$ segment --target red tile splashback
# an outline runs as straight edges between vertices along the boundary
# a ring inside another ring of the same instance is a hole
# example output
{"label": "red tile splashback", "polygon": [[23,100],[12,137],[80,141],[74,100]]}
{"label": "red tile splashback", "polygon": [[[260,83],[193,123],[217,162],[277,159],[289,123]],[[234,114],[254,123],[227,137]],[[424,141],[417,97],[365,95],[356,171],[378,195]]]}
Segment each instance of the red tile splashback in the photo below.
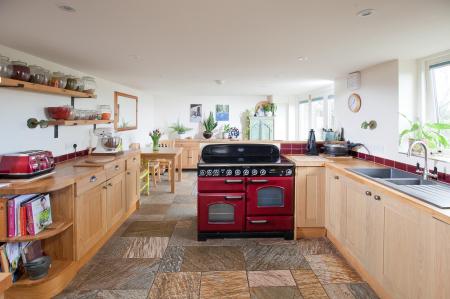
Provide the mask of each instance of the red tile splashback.
{"label": "red tile splashback", "polygon": [[86,150],[77,151],[76,153],[74,152],[57,156],[54,158],[56,164],[62,163],[75,158],[76,157],[80,157],[88,155],[89,151],[88,149],[84,149]]}

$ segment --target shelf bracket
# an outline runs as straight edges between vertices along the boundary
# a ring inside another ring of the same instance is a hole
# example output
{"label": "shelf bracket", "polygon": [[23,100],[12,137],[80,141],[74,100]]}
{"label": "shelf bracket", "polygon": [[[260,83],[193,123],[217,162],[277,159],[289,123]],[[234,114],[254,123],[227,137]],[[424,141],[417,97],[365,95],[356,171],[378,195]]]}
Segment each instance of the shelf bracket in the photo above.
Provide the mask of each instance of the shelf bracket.
{"label": "shelf bracket", "polygon": [[71,99],[71,104],[72,108],[74,108],[75,102],[75,97],[72,96]]}
{"label": "shelf bracket", "polygon": [[57,126],[56,124],[54,127],[54,138],[58,138],[59,128],[58,124]]}
{"label": "shelf bracket", "polygon": [[93,129],[96,130],[97,126],[96,124],[93,124]]}

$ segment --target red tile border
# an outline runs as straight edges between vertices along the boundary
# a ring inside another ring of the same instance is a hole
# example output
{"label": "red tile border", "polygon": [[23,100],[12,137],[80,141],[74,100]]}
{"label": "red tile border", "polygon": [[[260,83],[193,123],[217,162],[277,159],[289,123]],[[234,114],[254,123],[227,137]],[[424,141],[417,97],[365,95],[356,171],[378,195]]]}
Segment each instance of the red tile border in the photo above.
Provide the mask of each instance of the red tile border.
{"label": "red tile border", "polygon": [[57,156],[54,157],[56,165],[57,164],[62,163],[75,158],[75,156],[78,157],[82,157],[88,155],[89,151],[88,149],[84,149],[86,150],[77,151],[75,154],[74,152]]}

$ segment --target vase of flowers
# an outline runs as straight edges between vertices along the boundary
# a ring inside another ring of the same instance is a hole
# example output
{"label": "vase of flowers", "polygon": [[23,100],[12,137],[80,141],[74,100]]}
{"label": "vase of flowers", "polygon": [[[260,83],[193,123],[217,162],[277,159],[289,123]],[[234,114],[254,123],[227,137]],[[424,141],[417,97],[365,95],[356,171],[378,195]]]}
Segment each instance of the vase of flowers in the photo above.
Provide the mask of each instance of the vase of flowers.
{"label": "vase of flowers", "polygon": [[150,132],[149,136],[151,137],[153,144],[153,151],[159,151],[159,141],[162,134],[160,130],[158,129],[156,129],[151,132]]}

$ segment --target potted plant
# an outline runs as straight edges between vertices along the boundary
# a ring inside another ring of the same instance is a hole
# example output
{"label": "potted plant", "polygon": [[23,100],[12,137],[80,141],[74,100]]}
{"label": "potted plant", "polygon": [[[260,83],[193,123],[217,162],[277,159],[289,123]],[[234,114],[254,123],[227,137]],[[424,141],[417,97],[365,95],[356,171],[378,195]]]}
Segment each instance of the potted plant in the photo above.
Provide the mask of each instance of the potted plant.
{"label": "potted plant", "polygon": [[229,139],[229,133],[231,129],[231,126],[229,124],[225,124],[227,125],[224,125],[223,130],[223,138],[225,139]]}
{"label": "potted plant", "polygon": [[267,104],[264,104],[262,108],[263,108],[264,114],[266,116],[272,116],[271,104],[269,103],[265,103]]}
{"label": "potted plant", "polygon": [[203,124],[205,131],[203,132],[203,136],[207,139],[211,138],[213,134],[213,130],[217,127],[218,123],[215,120],[212,112],[210,112],[209,116],[204,122],[203,120]]}
{"label": "potted plant", "polygon": [[268,106],[269,104],[271,114],[273,115],[271,116],[275,116],[275,113],[277,109],[277,107],[275,103],[269,103]]}
{"label": "potted plant", "polygon": [[[449,147],[449,143],[446,137],[440,133],[441,131],[450,130],[450,123],[427,123],[423,124],[419,121],[412,121],[408,119],[404,114],[399,114],[402,116],[409,122],[410,126],[408,129],[403,130],[400,134],[400,138],[399,142],[400,144],[405,136],[409,136],[409,145],[411,145],[414,141],[419,140],[426,142],[430,149],[437,149],[440,147],[444,148],[444,149]],[[422,154],[423,150],[422,147],[416,147],[412,149],[414,154]]]}
{"label": "potted plant", "polygon": [[177,122],[171,125],[169,128],[172,129],[173,132],[177,133],[179,138],[182,139],[184,135],[187,132],[192,130],[192,128],[185,127],[183,124],[182,125],[178,119]]}
{"label": "potted plant", "polygon": [[151,137],[153,145],[153,151],[159,151],[159,141],[162,134],[160,130],[158,129],[156,129],[151,132],[150,132],[149,136]]}

